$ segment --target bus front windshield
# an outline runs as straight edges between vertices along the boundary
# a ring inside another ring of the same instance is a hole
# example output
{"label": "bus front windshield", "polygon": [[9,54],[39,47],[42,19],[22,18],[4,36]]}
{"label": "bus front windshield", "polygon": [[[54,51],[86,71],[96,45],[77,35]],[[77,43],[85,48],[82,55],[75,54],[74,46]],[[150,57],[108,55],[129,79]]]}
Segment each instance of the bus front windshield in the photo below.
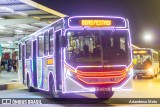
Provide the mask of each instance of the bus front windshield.
{"label": "bus front windshield", "polygon": [[83,65],[118,65],[116,64],[121,65],[121,64],[125,65],[129,63],[131,61],[129,43],[128,32],[124,30],[124,31],[103,30],[99,31],[93,30],[85,30],[87,31],[82,30],[72,31],[72,30],[66,32],[67,40],[67,45],[65,50],[66,62],[74,66]]}
{"label": "bus front windshield", "polygon": [[146,67],[146,69],[150,67],[152,63],[152,55],[150,54],[143,54],[145,55],[141,54],[142,55],[138,54],[137,55],[133,55],[133,59],[134,69],[145,69]]}

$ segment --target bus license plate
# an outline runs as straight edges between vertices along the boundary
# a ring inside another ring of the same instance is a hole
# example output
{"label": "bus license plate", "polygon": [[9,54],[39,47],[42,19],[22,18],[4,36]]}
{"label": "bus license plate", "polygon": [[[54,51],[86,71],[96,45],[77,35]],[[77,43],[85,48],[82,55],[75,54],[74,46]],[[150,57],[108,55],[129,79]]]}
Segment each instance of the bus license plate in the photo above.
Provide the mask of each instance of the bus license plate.
{"label": "bus license plate", "polygon": [[98,79],[94,78],[91,78],[85,81],[92,82],[96,82],[94,83],[99,82],[114,82],[115,81],[112,77],[111,79],[107,78],[102,78]]}
{"label": "bus license plate", "polygon": [[101,78],[102,79],[91,78],[90,77],[89,82],[107,82],[108,80],[104,78],[103,79]]}
{"label": "bus license plate", "polygon": [[96,91],[111,91],[111,90],[110,86],[109,88],[97,88]]}

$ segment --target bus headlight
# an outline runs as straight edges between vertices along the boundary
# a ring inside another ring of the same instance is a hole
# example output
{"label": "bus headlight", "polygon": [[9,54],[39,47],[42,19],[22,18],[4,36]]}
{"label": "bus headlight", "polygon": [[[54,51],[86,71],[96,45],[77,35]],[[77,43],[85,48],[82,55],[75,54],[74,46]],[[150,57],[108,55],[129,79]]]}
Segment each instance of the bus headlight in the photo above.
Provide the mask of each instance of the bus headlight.
{"label": "bus headlight", "polygon": [[132,75],[133,73],[133,67],[132,66],[126,69],[126,70],[129,75]]}
{"label": "bus headlight", "polygon": [[73,76],[74,75],[71,71],[67,70],[66,72],[69,77]]}
{"label": "bus headlight", "polygon": [[147,70],[151,73],[153,70],[154,69],[150,68]]}
{"label": "bus headlight", "polygon": [[133,73],[133,68],[131,68],[129,72],[129,75],[132,75]]}
{"label": "bus headlight", "polygon": [[150,75],[154,75],[154,70],[151,68],[148,69],[148,74]]}

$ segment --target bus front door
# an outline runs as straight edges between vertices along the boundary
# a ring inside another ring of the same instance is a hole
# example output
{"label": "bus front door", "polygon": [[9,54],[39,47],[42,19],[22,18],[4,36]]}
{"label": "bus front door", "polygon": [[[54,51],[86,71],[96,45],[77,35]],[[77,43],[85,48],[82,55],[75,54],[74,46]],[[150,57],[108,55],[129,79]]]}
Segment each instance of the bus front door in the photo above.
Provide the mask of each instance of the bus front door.
{"label": "bus front door", "polygon": [[27,84],[25,82],[25,45],[22,45],[22,72],[23,84]]}
{"label": "bus front door", "polygon": [[56,32],[55,33],[55,51],[56,49],[55,54],[55,63],[56,77],[56,84],[58,85],[56,85],[58,90],[61,90],[61,87],[60,89],[62,82],[62,78],[61,63],[61,51],[60,42],[61,30],[60,30]]}
{"label": "bus front door", "polygon": [[33,41],[33,54],[32,55],[33,59],[32,64],[33,62],[33,66],[32,70],[33,69],[32,73],[33,77],[32,75],[33,79],[33,83],[34,87],[37,87],[37,54],[36,56],[37,50],[36,41],[37,40]]}

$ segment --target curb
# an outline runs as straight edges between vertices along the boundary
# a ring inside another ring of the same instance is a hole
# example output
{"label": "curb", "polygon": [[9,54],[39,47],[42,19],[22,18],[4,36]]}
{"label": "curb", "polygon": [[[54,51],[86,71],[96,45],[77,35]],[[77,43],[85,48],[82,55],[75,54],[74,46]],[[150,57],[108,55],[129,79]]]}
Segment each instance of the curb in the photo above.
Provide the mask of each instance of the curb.
{"label": "curb", "polygon": [[24,85],[23,84],[19,82],[15,82],[15,83],[1,84],[0,87],[0,91],[5,90],[10,90],[23,87]]}

